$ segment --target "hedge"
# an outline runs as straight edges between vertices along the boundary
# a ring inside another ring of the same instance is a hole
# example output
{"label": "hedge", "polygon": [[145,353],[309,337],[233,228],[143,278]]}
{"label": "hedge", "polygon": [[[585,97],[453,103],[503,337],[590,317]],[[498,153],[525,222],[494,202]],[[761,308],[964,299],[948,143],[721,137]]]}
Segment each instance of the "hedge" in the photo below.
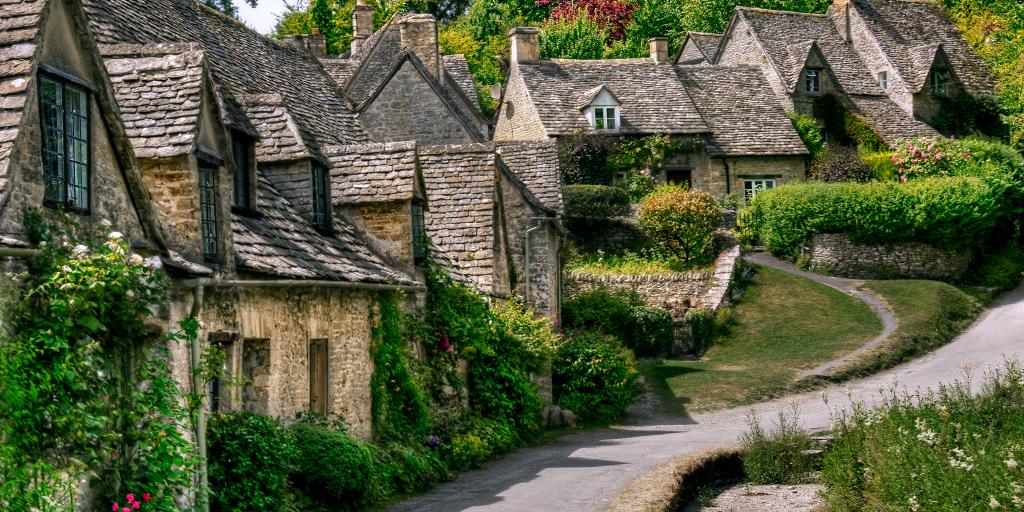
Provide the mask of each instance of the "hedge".
{"label": "hedge", "polygon": [[562,309],[563,328],[577,332],[591,331],[615,337],[641,357],[662,357],[670,352],[674,337],[673,321],[670,313],[663,309],[646,306],[636,292],[612,291],[600,288],[564,302]]}
{"label": "hedge", "polygon": [[620,188],[601,185],[565,185],[563,189],[563,199],[567,217],[584,218],[608,218],[625,216],[629,214],[630,199],[628,193]]}
{"label": "hedge", "polygon": [[1007,179],[971,177],[949,178],[930,178],[904,183],[829,184],[823,183],[808,183],[789,185],[759,194],[739,216],[738,223],[742,238],[749,241],[759,240],[772,252],[778,254],[792,254],[815,233],[845,233],[855,242],[866,244],[886,244],[916,241],[954,250],[984,246],[997,229],[1004,226],[1016,213],[1020,195],[1019,190]]}

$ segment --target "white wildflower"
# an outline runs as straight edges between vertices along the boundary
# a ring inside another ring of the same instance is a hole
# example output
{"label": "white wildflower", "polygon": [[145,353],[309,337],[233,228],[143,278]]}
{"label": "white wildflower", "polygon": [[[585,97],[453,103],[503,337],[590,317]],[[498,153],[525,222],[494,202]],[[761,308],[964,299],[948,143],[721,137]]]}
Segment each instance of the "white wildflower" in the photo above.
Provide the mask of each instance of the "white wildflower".
{"label": "white wildflower", "polygon": [[990,497],[989,505],[993,510],[1001,508],[1001,504],[997,501],[995,497],[991,496]]}
{"label": "white wildflower", "polygon": [[918,434],[917,439],[921,441],[930,446],[934,445],[936,441],[936,432],[929,430],[924,430]]}
{"label": "white wildflower", "polygon": [[74,256],[79,257],[83,256],[89,253],[89,249],[86,245],[79,244],[74,247],[72,253]]}
{"label": "white wildflower", "polygon": [[159,256],[153,256],[153,257],[145,259],[143,265],[147,267],[157,269],[162,268],[163,264]]}
{"label": "white wildflower", "polygon": [[974,469],[973,462],[973,457],[969,456],[960,448],[954,448],[952,451],[953,456],[949,460],[950,465],[955,468],[961,469],[965,471],[970,471]]}
{"label": "white wildflower", "polygon": [[1016,470],[1018,466],[1018,462],[1012,457],[1004,461],[1005,465],[1011,470]]}
{"label": "white wildflower", "polygon": [[911,512],[918,512],[920,508],[920,505],[916,497],[917,496],[911,496],[908,501]]}
{"label": "white wildflower", "polygon": [[145,261],[141,256],[135,253],[133,253],[130,258],[130,263],[134,265],[142,265],[146,262]]}
{"label": "white wildflower", "polygon": [[111,222],[107,219],[102,219],[99,224],[103,227],[105,228],[109,228],[112,226]]}
{"label": "white wildflower", "polygon": [[121,232],[113,231],[108,235],[108,239],[113,240],[120,240],[124,238],[124,236]]}

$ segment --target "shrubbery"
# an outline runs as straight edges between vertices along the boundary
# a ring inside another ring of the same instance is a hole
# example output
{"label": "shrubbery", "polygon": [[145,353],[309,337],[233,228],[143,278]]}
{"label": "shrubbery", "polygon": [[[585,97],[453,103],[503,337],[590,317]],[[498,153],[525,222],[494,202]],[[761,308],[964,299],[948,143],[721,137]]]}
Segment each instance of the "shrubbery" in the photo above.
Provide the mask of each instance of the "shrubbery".
{"label": "shrubbery", "polygon": [[659,187],[642,200],[637,217],[638,222],[651,240],[664,251],[685,262],[700,257],[711,249],[714,233],[721,223],[721,213],[717,201],[707,192],[687,189],[679,186],[667,185]]}
{"label": "shrubbery", "polygon": [[791,113],[790,118],[794,127],[804,143],[811,155],[812,160],[816,160],[823,154],[825,147],[825,140],[817,121],[814,117],[805,114],[795,113]]}
{"label": "shrubbery", "polygon": [[566,216],[576,218],[599,219],[624,216],[629,214],[630,200],[629,194],[621,188],[601,185],[565,185],[563,189],[563,199]]}
{"label": "shrubbery", "polygon": [[809,173],[809,179],[825,182],[866,182],[871,181],[875,178],[875,174],[867,164],[860,157],[856,148],[848,146],[830,144],[825,149],[823,155],[812,163]]}
{"label": "shrubbery", "polygon": [[344,506],[356,509],[365,507],[369,497],[374,469],[374,461],[371,449],[364,443],[351,438],[344,432],[315,424],[300,422],[290,427],[294,448],[294,468],[292,480],[298,490],[316,502],[332,504],[332,511]]}
{"label": "shrubbery", "polygon": [[671,315],[663,309],[646,306],[636,293],[610,292],[605,289],[598,289],[565,302],[562,307],[563,326],[570,331],[593,331],[615,337],[631,348],[641,357],[656,357],[666,355],[670,351],[673,340],[673,325]]}
{"label": "shrubbery", "polygon": [[639,395],[638,374],[632,354],[615,338],[591,333],[583,333],[568,340],[559,347],[555,360],[553,375],[554,393],[560,406],[575,412],[581,421],[610,421],[622,416],[627,408]]}
{"label": "shrubbery", "polygon": [[546,58],[587,59],[601,59],[606,49],[605,41],[608,37],[608,32],[584,12],[574,16],[547,22],[542,28],[539,42],[541,57]]}
{"label": "shrubbery", "polygon": [[208,427],[209,445],[208,449],[209,465],[209,480],[212,491],[211,506],[213,510],[230,511],[279,511],[285,506],[294,445],[292,436],[279,419],[244,412],[212,415]]}
{"label": "shrubbery", "polygon": [[927,177],[960,176],[1000,176],[1013,179],[1019,188],[1024,180],[1024,161],[1018,152],[1008,146],[997,141],[977,138],[960,139],[944,138],[924,138],[908,141],[897,148],[892,160],[900,180],[904,181]]}

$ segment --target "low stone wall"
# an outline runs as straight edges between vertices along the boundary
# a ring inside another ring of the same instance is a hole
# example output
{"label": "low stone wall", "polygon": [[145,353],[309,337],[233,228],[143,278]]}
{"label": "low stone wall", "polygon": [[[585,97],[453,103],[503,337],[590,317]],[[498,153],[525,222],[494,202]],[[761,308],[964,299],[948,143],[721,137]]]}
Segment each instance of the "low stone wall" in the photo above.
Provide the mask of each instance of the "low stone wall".
{"label": "low stone wall", "polygon": [[820,234],[813,236],[808,252],[811,268],[818,271],[844,277],[863,279],[892,278],[906,278],[948,280],[960,279],[969,270],[973,255],[967,251],[962,252],[940,249],[922,243],[903,243],[890,246],[874,245],[861,245],[851,242],[845,234]]}
{"label": "low stone wall", "polygon": [[565,295],[567,299],[572,299],[597,289],[603,288],[612,291],[636,291],[648,306],[667,308],[673,305],[685,302],[695,305],[711,286],[714,275],[710,270],[668,274],[625,276],[611,275],[598,275],[579,273],[568,273],[565,277]]}

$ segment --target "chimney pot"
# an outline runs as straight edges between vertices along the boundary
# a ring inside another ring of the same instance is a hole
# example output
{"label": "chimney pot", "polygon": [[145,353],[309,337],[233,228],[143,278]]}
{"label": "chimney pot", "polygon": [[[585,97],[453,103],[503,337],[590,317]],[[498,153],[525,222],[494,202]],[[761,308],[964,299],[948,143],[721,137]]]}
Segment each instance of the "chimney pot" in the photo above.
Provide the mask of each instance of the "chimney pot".
{"label": "chimney pot", "polygon": [[650,48],[650,56],[653,61],[658,64],[664,64],[668,63],[668,38],[664,37],[656,37],[649,40]]}
{"label": "chimney pot", "polygon": [[540,30],[535,27],[514,27],[508,33],[511,46],[510,61],[514,64],[539,60],[539,36]]}

